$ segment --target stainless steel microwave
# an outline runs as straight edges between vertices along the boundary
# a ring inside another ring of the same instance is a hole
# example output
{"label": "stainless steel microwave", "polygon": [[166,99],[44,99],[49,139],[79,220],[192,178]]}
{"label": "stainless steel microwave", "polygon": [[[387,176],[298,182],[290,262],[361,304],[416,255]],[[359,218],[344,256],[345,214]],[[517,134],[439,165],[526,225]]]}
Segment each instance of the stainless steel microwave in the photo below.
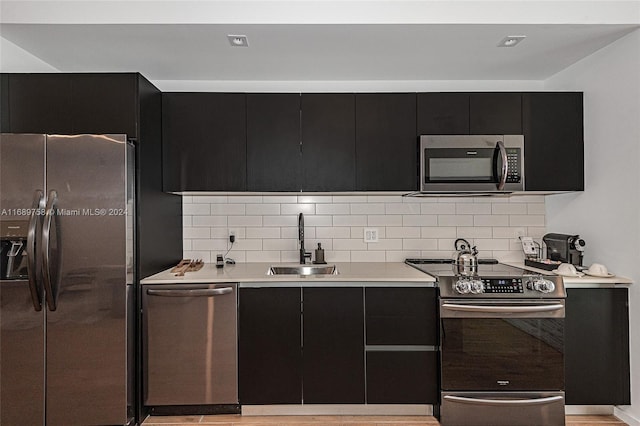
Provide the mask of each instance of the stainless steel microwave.
{"label": "stainless steel microwave", "polygon": [[524,135],[421,135],[420,140],[420,192],[489,192],[506,193],[524,190]]}

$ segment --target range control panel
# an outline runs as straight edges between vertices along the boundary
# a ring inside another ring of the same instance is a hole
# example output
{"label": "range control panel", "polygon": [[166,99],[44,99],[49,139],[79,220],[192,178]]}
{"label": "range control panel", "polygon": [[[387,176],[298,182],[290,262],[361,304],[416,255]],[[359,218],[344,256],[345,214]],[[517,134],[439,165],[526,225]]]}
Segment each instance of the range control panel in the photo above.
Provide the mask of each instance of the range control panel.
{"label": "range control panel", "polygon": [[494,294],[503,293],[524,293],[523,284],[522,278],[486,278],[481,280],[484,285],[484,293],[490,293]]}

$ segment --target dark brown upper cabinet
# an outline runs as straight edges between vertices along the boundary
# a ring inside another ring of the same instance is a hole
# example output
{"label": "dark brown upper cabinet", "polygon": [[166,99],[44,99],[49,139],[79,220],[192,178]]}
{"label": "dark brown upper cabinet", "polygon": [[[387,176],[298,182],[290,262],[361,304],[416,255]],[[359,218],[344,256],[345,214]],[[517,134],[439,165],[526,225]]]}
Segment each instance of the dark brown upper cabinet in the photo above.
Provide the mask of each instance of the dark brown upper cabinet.
{"label": "dark brown upper cabinet", "polygon": [[355,113],[355,94],[336,94],[324,93],[322,94],[302,94],[301,100],[302,118],[301,124],[302,146],[302,172],[303,176],[302,191],[352,191],[356,189]]}
{"label": "dark brown upper cabinet", "polygon": [[475,134],[479,135],[488,134],[513,134],[517,135],[522,134],[522,97],[520,93],[473,93],[469,95],[469,128],[470,134]]}
{"label": "dark brown upper cabinet", "polygon": [[55,133],[68,134],[91,133],[96,134],[119,133],[126,134],[133,139],[139,138],[139,89],[139,73],[111,73],[71,74],[61,73],[59,74],[8,74],[9,106],[9,131],[16,133]]}
{"label": "dark brown upper cabinet", "polygon": [[300,94],[247,94],[247,190],[252,191],[301,191],[302,169],[300,137]]}
{"label": "dark brown upper cabinet", "polygon": [[416,93],[369,93],[355,95],[356,105],[356,190],[367,191],[413,191],[417,189],[418,175],[417,163],[418,149],[416,134]]}
{"label": "dark brown upper cabinet", "polygon": [[525,190],[530,191],[584,191],[584,147],[583,124],[583,92],[535,92],[523,94],[523,126],[525,141]]}
{"label": "dark brown upper cabinet", "polygon": [[522,134],[522,120],[521,93],[457,93],[451,92],[449,93],[417,93],[417,134],[421,135],[490,134]]}
{"label": "dark brown upper cabinet", "polygon": [[469,134],[469,95],[465,93],[417,93],[417,135],[446,135]]}
{"label": "dark brown upper cabinet", "polygon": [[170,192],[193,191],[246,191],[247,184],[246,95],[237,93],[163,93],[163,166],[164,190]]}

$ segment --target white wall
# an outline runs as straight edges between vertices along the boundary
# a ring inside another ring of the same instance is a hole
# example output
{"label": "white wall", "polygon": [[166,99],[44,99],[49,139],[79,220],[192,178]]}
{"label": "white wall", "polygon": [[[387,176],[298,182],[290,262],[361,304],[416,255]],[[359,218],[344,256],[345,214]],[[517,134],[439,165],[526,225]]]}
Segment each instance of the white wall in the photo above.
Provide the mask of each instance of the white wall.
{"label": "white wall", "polygon": [[0,72],[54,72],[58,71],[57,69],[16,45],[2,37],[0,37]]}
{"label": "white wall", "polygon": [[[547,80],[544,88],[548,90],[584,90],[585,170],[585,189],[583,193],[549,196],[546,201],[548,232],[579,233],[587,242],[585,258],[586,264],[594,262],[606,264],[611,271],[632,278],[636,283],[640,283],[640,158],[640,29],[593,54]],[[634,284],[630,291],[630,318],[632,406],[619,408],[615,413],[632,424],[640,424],[640,285]]]}

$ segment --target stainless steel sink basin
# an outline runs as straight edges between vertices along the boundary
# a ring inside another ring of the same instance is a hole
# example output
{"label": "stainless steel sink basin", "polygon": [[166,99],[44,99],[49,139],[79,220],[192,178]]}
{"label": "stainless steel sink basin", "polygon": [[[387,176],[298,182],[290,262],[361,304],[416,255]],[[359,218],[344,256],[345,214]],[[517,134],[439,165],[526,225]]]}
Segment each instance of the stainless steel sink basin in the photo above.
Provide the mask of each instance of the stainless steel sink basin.
{"label": "stainless steel sink basin", "polygon": [[270,266],[267,272],[267,275],[301,275],[305,276],[316,275],[337,275],[338,271],[335,265],[294,265],[290,266]]}

